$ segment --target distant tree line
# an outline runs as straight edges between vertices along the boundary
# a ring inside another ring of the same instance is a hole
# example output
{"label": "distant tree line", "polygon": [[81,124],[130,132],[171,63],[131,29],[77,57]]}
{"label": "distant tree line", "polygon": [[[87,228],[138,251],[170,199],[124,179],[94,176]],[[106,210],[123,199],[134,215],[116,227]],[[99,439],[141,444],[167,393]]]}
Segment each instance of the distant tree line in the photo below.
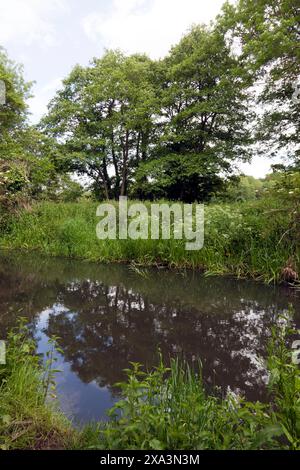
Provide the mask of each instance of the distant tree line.
{"label": "distant tree line", "polygon": [[37,127],[28,126],[26,102],[31,86],[23,81],[21,70],[9,61],[4,51],[0,49],[0,79],[5,82],[7,90],[7,104],[0,107],[0,198],[7,201],[7,195],[26,194],[30,197],[54,197],[66,189],[70,195],[79,193],[79,186],[67,176],[73,173],[88,177],[94,194],[98,199],[110,199],[125,195],[135,198],[180,200],[189,202],[197,200],[207,201],[231,182],[236,162],[249,160],[254,151],[272,155],[280,153],[287,156],[292,167],[299,165],[299,101],[295,93],[295,84],[300,76],[300,40],[299,5],[298,0],[241,0],[235,5],[226,3],[214,23],[209,26],[194,26],[169,53],[164,59],[154,61],[145,55],[137,54],[128,56],[119,51],[107,50],[101,58],[94,58],[88,67],[76,65],[48,106],[48,112]]}

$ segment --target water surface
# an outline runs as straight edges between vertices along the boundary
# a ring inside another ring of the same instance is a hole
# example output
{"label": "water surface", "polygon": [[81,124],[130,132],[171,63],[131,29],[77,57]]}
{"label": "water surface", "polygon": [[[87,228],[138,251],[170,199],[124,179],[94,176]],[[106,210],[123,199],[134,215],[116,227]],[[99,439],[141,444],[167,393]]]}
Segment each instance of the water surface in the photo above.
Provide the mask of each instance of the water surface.
{"label": "water surface", "polygon": [[62,354],[57,354],[58,362],[57,367],[62,371],[57,377],[57,390],[62,410],[76,421],[83,422],[93,419],[105,419],[107,410],[118,398],[118,390],[114,384],[125,378],[123,370],[128,367],[131,361],[144,363],[147,369],[157,364],[157,352],[159,348],[167,362],[170,357],[185,357],[191,364],[202,360],[204,381],[208,389],[218,385],[224,395],[228,389],[241,393],[251,400],[266,399],[266,372],[260,357],[264,355],[270,328],[278,319],[278,314],[286,312],[290,303],[295,307],[295,321],[300,327],[300,300],[295,291],[284,287],[267,286],[253,281],[240,281],[224,277],[205,277],[199,273],[141,269],[138,273],[130,267],[115,265],[102,265],[65,259],[47,258],[37,254],[9,253],[0,253],[0,338],[4,338],[8,330],[15,325],[18,317],[22,316],[28,319],[32,333],[38,341],[38,352],[43,355],[49,347],[48,340],[52,335],[58,336]]}

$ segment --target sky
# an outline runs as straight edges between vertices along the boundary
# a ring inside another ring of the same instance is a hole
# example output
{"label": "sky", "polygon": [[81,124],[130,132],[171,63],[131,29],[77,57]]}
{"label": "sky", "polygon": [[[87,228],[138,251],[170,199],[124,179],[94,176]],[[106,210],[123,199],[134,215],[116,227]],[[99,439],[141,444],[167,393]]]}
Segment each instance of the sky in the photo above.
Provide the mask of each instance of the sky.
{"label": "sky", "polygon": [[[152,58],[163,57],[174,43],[175,45],[193,23],[207,23],[219,13],[224,0],[0,0],[0,43],[7,51],[10,58],[24,65],[25,80],[34,81],[32,92],[34,96],[29,102],[32,123],[37,123],[47,110],[47,104],[61,85],[61,80],[67,76],[75,64],[87,65],[93,57],[100,57],[106,48],[119,48],[128,53],[145,52]],[[240,164],[242,172],[258,177],[263,177],[270,169],[271,161],[260,157],[253,159],[252,164]]]}

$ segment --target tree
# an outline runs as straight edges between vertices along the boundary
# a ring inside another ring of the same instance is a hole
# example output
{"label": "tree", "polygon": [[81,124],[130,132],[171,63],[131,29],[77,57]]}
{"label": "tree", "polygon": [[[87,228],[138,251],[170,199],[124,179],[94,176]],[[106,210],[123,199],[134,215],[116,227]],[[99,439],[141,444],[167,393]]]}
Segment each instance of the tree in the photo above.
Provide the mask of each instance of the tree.
{"label": "tree", "polygon": [[238,59],[231,54],[222,31],[198,26],[192,29],[163,61],[154,62],[143,55],[124,56],[120,51],[107,51],[101,59],[94,59],[88,68],[77,66],[64,82],[64,87],[50,104],[48,116],[42,121],[42,128],[61,142],[67,168],[89,176],[92,180],[94,189],[100,198],[109,198],[127,194],[136,197],[164,197],[188,201],[209,199],[210,195],[223,184],[224,176],[229,175],[234,160],[250,158],[245,145],[250,142],[250,133],[247,126],[251,118],[247,105],[249,76],[239,65]]}
{"label": "tree", "polygon": [[268,150],[271,155],[275,155],[279,152],[295,161],[299,160],[300,154],[299,144],[300,86],[300,41],[299,0],[239,0],[236,6],[227,3],[224,7],[223,14],[219,19],[219,24],[226,29],[228,34],[239,41],[241,48],[239,60],[243,62],[256,80],[258,87],[258,106],[262,107],[263,112],[259,120],[257,138],[266,144],[264,151]]}
{"label": "tree", "polygon": [[226,187],[225,190],[217,194],[215,200],[222,202],[239,202],[243,201],[254,200],[262,196],[266,188],[265,181],[261,179],[257,179],[252,176],[241,175],[234,177]]}
{"label": "tree", "polygon": [[0,79],[5,85],[5,103],[0,105],[0,207],[2,215],[7,209],[11,210],[21,204],[27,203],[31,199],[39,196],[47,185],[51,185],[55,179],[56,171],[55,161],[53,158],[54,142],[42,134],[27,122],[28,110],[26,101],[30,94],[31,84],[24,81],[22,68],[9,60],[4,50],[0,48]]}
{"label": "tree", "polygon": [[[159,144],[154,153],[152,161],[147,163],[138,171],[137,180],[143,175],[145,193],[154,192],[161,196],[192,201],[196,199],[207,200],[212,193],[221,186],[224,178],[232,170],[232,162],[238,159],[248,159],[249,155],[246,145],[250,143],[250,133],[247,127],[252,117],[247,106],[247,88],[250,83],[250,77],[241,67],[236,57],[232,55],[221,30],[198,26],[190,31],[160,64],[160,97],[161,105],[159,127],[161,131]],[[149,171],[150,181],[144,182]]]}
{"label": "tree", "polygon": [[100,59],[94,59],[88,68],[78,66],[74,68],[70,75],[64,82],[64,86],[50,104],[48,116],[42,122],[43,129],[63,142],[64,153],[66,152],[66,164],[68,168],[88,176],[92,179],[94,188],[99,197],[112,198],[127,194],[129,182],[134,168],[147,159],[150,144],[153,140],[153,130],[152,117],[155,110],[155,95],[151,80],[151,73],[152,62],[145,55],[135,55],[126,57],[118,51],[109,51]]}
{"label": "tree", "polygon": [[26,98],[28,98],[31,84],[24,81],[22,73],[22,68],[9,60],[4,49],[0,47],[0,80],[4,83],[5,95],[5,103],[0,105],[0,150],[7,143],[8,139],[13,137],[13,132],[23,124],[26,118],[27,111]]}
{"label": "tree", "polygon": [[0,106],[0,200],[1,206],[5,206],[11,202],[11,194],[20,188],[22,177],[22,168],[18,170],[16,162],[14,160],[14,154],[20,134],[26,118],[27,108],[25,101],[29,93],[30,85],[24,82],[21,68],[8,59],[4,49],[0,48],[0,79],[4,86],[4,102]]}

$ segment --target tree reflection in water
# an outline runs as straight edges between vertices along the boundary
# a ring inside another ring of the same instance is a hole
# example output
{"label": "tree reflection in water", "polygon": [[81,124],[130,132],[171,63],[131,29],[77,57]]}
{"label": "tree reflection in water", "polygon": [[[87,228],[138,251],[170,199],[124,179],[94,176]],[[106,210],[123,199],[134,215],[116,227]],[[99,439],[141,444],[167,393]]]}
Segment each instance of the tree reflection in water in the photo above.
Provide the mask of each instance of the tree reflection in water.
{"label": "tree reflection in water", "polygon": [[[54,335],[59,337],[59,345],[63,351],[64,360],[84,384],[92,383],[109,389],[108,393],[115,394],[114,384],[124,378],[123,369],[128,367],[130,361],[142,362],[148,369],[157,363],[157,352],[159,347],[166,361],[177,355],[195,363],[201,360],[203,365],[203,376],[208,387],[219,385],[224,392],[228,387],[234,390],[239,390],[250,399],[264,398],[266,374],[258,356],[263,355],[271,326],[278,319],[278,313],[287,308],[289,303],[294,304],[298,323],[300,308],[299,296],[285,288],[263,286],[255,282],[239,281],[227,278],[205,278],[199,274],[149,270],[146,277],[142,277],[123,266],[103,266],[66,260],[48,259],[34,256],[1,254],[0,259],[0,331],[2,335],[15,324],[18,315],[27,316],[34,334]],[[46,312],[45,320],[41,322],[40,312]]]}

